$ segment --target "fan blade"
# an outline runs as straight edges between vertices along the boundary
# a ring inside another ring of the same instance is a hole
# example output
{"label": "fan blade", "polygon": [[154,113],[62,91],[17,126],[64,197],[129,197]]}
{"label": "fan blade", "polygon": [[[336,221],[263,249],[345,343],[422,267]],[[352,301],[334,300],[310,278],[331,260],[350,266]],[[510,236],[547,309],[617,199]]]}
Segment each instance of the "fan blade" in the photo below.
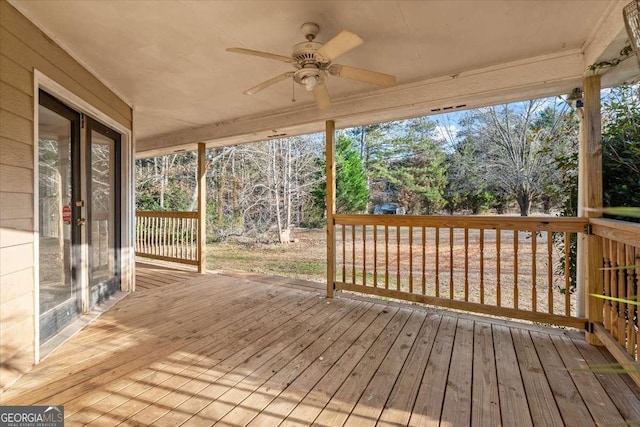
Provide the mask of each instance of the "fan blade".
{"label": "fan blade", "polygon": [[331,61],[365,42],[358,35],[346,30],[344,30],[330,40],[315,52],[316,55]]}
{"label": "fan blade", "polygon": [[331,101],[325,82],[316,85],[313,89],[313,95],[319,109],[323,110],[327,108],[331,105]]}
{"label": "fan blade", "polygon": [[228,52],[237,53],[255,56],[276,60],[288,63],[296,63],[295,59],[288,57],[271,53],[253,50],[241,48],[227,48],[226,51]]}
{"label": "fan blade", "polygon": [[251,95],[264,89],[279,82],[288,79],[286,78],[291,78],[294,74],[294,72],[287,72],[272,78],[253,87],[243,92],[243,93],[247,95]]}
{"label": "fan blade", "polygon": [[395,85],[396,80],[395,76],[359,68],[336,64],[332,64],[328,70],[331,75],[364,82],[384,87],[390,87]]}

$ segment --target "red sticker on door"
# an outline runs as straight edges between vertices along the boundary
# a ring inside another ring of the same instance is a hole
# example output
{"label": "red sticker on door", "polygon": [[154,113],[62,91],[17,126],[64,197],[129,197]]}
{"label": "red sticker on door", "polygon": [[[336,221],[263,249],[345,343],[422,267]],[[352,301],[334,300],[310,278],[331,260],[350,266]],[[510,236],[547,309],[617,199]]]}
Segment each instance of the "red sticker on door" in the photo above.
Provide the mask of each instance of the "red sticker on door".
{"label": "red sticker on door", "polygon": [[70,224],[71,222],[71,208],[69,205],[65,205],[62,209],[62,219],[65,224]]}

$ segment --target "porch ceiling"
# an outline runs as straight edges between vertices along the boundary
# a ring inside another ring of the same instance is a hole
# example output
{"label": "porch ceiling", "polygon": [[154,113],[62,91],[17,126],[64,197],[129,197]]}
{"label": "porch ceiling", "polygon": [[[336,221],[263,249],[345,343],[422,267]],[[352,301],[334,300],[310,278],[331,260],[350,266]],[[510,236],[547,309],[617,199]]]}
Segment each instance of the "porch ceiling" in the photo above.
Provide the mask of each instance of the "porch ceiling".
{"label": "porch ceiling", "polygon": [[[588,65],[600,60],[615,58],[626,42],[621,10],[628,0],[574,1],[366,1],[175,1],[155,2],[11,0],[13,4],[134,107],[138,155],[146,156],[193,146],[194,142],[205,141],[211,146],[261,140],[275,133],[297,134],[322,130],[325,119],[334,119],[340,127],[435,113],[434,109],[462,105],[466,108],[568,92],[579,85]],[[397,86],[385,89],[330,76],[328,86],[334,103],[325,111],[317,110],[310,94],[296,86],[296,104],[291,104],[291,84],[284,82],[249,97],[241,91],[289,69],[289,65],[260,58],[227,53],[224,48],[235,46],[289,55],[292,46],[303,39],[298,27],[308,20],[320,24],[319,42],[326,41],[344,28],[356,32],[366,43],[339,58],[338,63],[376,70],[397,76]],[[614,85],[638,76],[637,62],[631,59],[605,74],[604,86]]]}

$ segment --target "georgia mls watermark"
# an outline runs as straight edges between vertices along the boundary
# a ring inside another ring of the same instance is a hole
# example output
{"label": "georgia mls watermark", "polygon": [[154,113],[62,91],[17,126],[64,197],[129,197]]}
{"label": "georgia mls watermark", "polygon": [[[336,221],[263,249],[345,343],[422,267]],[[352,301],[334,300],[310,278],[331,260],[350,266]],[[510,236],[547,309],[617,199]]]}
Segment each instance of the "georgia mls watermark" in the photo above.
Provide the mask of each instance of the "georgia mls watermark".
{"label": "georgia mls watermark", "polygon": [[0,427],[64,427],[64,406],[0,406]]}

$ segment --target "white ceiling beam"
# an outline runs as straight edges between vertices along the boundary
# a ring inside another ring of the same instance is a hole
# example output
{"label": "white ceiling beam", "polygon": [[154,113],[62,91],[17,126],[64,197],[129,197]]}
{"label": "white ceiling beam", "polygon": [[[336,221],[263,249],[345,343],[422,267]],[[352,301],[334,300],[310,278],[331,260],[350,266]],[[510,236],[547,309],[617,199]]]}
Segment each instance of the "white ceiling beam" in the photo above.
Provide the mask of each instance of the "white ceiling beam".
{"label": "white ceiling beam", "polygon": [[214,123],[200,127],[143,139],[137,142],[137,157],[148,157],[171,152],[181,149],[193,150],[196,142],[206,142],[209,147],[236,144],[264,140],[274,134],[297,135],[322,131],[325,121],[331,119],[340,128],[426,115],[443,113],[451,110],[431,111],[435,109],[465,105],[464,109],[566,93],[575,87],[580,87],[585,67],[584,56],[580,50],[557,53],[465,72],[454,75],[426,80],[335,100],[327,111],[319,111],[314,105],[303,108],[293,108],[267,115],[248,117]]}

